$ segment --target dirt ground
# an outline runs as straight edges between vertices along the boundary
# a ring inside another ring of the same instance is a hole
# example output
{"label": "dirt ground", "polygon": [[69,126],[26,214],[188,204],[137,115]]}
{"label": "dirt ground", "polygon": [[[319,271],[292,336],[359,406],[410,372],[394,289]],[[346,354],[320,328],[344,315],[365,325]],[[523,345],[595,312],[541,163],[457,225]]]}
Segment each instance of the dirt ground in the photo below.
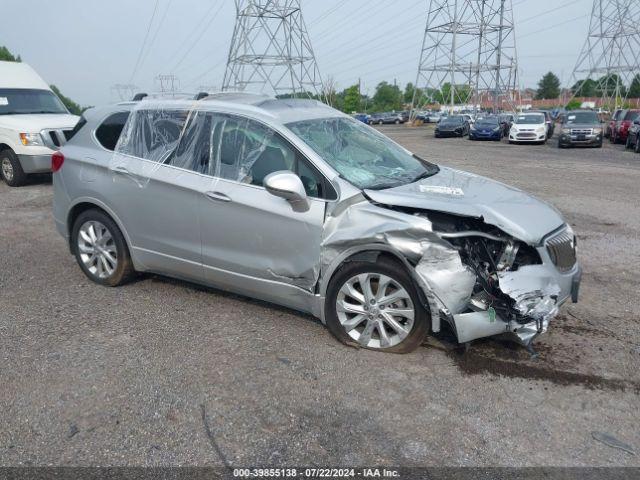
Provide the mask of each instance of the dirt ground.
{"label": "dirt ground", "polygon": [[390,355],[341,346],[318,321],[287,309],[161,277],[147,275],[122,288],[108,289],[92,284],[83,276],[54,227],[51,212],[52,188],[47,175],[18,190],[0,186],[0,465],[279,465],[558,466],[640,466],[640,192],[640,156],[608,144],[602,149],[559,150],[554,145],[513,145],[459,139],[434,139],[430,128],[388,127],[380,129],[427,160],[477,173],[520,187],[557,206],[577,231],[580,260],[585,268],[580,303],[567,305],[535,347],[540,356],[533,360],[524,349],[490,340],[476,342],[463,354],[445,337],[431,340],[409,355]]}

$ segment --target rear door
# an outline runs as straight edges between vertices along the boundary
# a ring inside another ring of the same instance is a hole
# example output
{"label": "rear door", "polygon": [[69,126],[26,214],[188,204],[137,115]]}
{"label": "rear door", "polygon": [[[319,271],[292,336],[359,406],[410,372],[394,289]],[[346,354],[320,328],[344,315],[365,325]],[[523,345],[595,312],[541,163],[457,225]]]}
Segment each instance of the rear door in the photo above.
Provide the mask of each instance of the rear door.
{"label": "rear door", "polygon": [[196,281],[202,280],[200,231],[198,221],[198,195],[204,178],[194,170],[195,157],[199,154],[197,147],[198,136],[202,133],[204,114],[182,110],[150,110],[134,110],[119,145],[110,163],[112,182],[110,186],[110,204],[128,232],[134,256],[144,269]]}
{"label": "rear door", "polygon": [[[202,259],[207,280],[213,284],[256,297],[304,310],[317,279],[320,260],[320,245],[329,185],[310,163],[283,137],[268,127],[254,120],[228,115],[216,114],[212,124],[212,163],[209,174],[211,180],[198,197],[202,240]],[[310,209],[306,212],[295,212],[287,201],[269,194],[263,186],[264,178],[270,173],[289,169],[301,178],[309,196]]]}

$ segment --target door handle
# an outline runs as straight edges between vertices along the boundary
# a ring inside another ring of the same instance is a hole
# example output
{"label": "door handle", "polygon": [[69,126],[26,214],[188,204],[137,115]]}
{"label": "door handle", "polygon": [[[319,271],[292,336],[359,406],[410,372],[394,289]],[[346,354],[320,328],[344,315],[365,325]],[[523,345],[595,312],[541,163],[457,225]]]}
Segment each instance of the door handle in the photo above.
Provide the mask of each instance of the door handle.
{"label": "door handle", "polygon": [[231,202],[231,198],[224,194],[225,193],[210,191],[208,191],[204,193],[209,199],[214,201],[221,202]]}
{"label": "door handle", "polygon": [[116,166],[115,166],[113,170],[117,173],[128,175],[130,174],[129,170],[125,167],[120,165]]}

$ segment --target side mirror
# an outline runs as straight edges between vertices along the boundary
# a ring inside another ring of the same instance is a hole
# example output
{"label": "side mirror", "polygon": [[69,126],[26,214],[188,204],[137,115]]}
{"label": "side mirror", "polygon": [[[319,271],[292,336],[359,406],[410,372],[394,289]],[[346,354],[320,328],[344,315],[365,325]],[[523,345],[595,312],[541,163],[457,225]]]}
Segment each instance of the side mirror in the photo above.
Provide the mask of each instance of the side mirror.
{"label": "side mirror", "polygon": [[264,185],[267,191],[274,196],[282,198],[288,201],[291,205],[293,210],[297,212],[304,212],[308,211],[310,207],[305,189],[303,183],[297,175],[290,171],[278,171],[267,175],[264,180]]}

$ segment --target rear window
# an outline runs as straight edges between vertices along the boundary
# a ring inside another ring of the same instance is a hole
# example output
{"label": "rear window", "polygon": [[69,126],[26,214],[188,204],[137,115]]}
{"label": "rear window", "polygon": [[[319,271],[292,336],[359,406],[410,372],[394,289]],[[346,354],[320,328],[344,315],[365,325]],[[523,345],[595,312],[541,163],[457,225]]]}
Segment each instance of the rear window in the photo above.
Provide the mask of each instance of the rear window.
{"label": "rear window", "polygon": [[124,127],[129,117],[129,112],[118,112],[107,117],[97,129],[95,134],[98,141],[106,150],[114,151]]}

